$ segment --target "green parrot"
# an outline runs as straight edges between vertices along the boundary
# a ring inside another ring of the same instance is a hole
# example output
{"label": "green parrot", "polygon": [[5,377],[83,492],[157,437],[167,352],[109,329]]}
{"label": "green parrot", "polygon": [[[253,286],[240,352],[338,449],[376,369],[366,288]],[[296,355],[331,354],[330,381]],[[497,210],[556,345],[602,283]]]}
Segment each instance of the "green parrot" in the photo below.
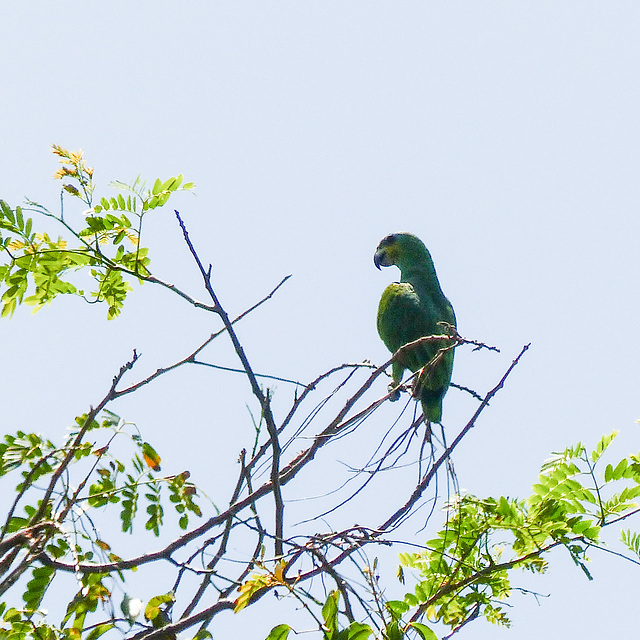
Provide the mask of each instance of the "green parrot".
{"label": "green parrot", "polygon": [[[456,327],[455,315],[451,304],[442,292],[430,253],[420,239],[410,233],[395,233],[385,237],[379,244],[374,256],[375,267],[396,265],[401,271],[400,282],[390,284],[383,293],[379,305],[377,320],[378,333],[386,346],[393,353],[406,344],[425,336],[446,334],[447,328],[437,323],[444,322]],[[416,372],[422,370],[415,379],[413,395],[421,401],[425,420],[432,423],[440,423],[442,416],[442,401],[449,387],[453,368],[454,348],[439,352],[441,348],[450,345],[450,341],[443,340],[426,343],[404,354],[401,360],[392,363],[392,388],[400,384],[404,369]],[[398,392],[393,399],[399,398]],[[431,365],[426,366],[435,358]]]}

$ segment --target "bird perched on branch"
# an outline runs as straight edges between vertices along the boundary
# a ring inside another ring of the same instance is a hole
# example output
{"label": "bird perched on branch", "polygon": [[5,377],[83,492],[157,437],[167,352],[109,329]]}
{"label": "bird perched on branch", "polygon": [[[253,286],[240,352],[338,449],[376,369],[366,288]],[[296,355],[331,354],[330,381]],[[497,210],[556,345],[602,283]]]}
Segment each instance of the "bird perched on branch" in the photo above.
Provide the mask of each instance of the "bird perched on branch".
{"label": "bird perched on branch", "polygon": [[[379,244],[374,256],[375,267],[396,265],[401,271],[400,282],[390,284],[383,293],[379,305],[377,320],[378,333],[386,346],[393,353],[405,345],[422,337],[448,334],[447,326],[456,327],[456,320],[452,306],[441,290],[430,253],[420,239],[408,233],[395,233],[385,237]],[[444,339],[428,341],[407,350],[392,364],[392,381],[389,390],[400,385],[404,369],[418,373],[414,380],[413,395],[421,400],[425,421],[439,424],[442,417],[442,402],[450,384],[454,356],[453,341]],[[400,394],[396,392],[392,400],[397,400]]]}

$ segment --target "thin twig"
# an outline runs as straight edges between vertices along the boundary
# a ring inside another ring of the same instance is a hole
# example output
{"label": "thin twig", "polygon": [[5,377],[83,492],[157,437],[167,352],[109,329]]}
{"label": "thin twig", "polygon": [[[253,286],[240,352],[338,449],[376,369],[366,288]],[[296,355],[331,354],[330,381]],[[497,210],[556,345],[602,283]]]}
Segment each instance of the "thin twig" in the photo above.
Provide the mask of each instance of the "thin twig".
{"label": "thin twig", "polygon": [[[199,346],[189,355],[177,362],[166,367],[157,369],[155,372],[143,380],[127,388],[117,392],[117,398],[135,391],[141,387],[149,383],[156,378],[185,364],[190,363],[197,364],[196,357],[202,350],[216,338],[221,335],[226,331],[226,327],[212,334]],[[232,325],[238,322],[254,310],[271,298],[278,290],[291,276],[290,275],[285,277],[264,297],[258,302],[231,321]]]}
{"label": "thin twig", "polygon": [[236,353],[240,360],[245,371],[253,392],[260,404],[272,445],[271,489],[273,493],[276,510],[276,529],[277,537],[275,543],[277,557],[282,555],[284,503],[281,492],[280,481],[280,449],[276,424],[271,410],[269,393],[263,393],[243,348],[233,327],[230,318],[222,306],[211,284],[211,265],[206,271],[191,241],[185,224],[176,209],[175,214],[182,230],[185,241],[202,275],[205,288],[214,304],[213,310],[218,314],[226,328]]}
{"label": "thin twig", "polygon": [[30,524],[35,524],[42,518],[48,507],[49,500],[56,484],[63,473],[70,463],[76,453],[76,449],[82,441],[87,431],[94,420],[104,407],[116,397],[116,387],[126,372],[130,370],[134,365],[138,358],[138,354],[134,351],[132,360],[123,365],[117,375],[113,379],[111,387],[100,403],[96,407],[90,410],[76,436],[70,446],[67,453],[52,476],[41,502],[40,507],[30,520]]}

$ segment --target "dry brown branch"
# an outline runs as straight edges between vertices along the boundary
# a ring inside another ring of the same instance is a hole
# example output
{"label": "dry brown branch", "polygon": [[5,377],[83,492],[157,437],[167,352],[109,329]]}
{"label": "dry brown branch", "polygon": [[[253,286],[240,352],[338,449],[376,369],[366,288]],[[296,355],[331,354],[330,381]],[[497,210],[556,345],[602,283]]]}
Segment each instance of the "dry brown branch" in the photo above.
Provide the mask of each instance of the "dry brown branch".
{"label": "dry brown branch", "polygon": [[[175,363],[158,369],[152,374],[143,380],[124,389],[117,391],[116,397],[120,397],[133,392],[152,381],[158,377],[168,372],[172,371],[185,364],[192,363],[196,364],[196,356],[215,339],[221,335],[226,331],[226,327],[212,334],[191,353],[189,355]],[[287,275],[271,291],[258,302],[246,310],[231,321],[232,325],[238,322],[254,310],[270,299],[291,276]],[[213,311],[213,307],[209,310]]]}
{"label": "dry brown branch", "polygon": [[277,537],[275,543],[276,556],[282,556],[282,550],[284,515],[284,506],[280,486],[280,449],[277,430],[271,407],[269,394],[263,392],[258,383],[255,375],[230,319],[220,302],[212,286],[211,279],[211,266],[206,270],[190,239],[186,226],[180,216],[179,211],[174,211],[182,230],[184,239],[203,277],[205,289],[214,303],[213,311],[219,315],[228,333],[234,348],[250,383],[254,396],[258,399],[271,441],[272,451],[271,490],[273,494],[276,508],[275,520]]}

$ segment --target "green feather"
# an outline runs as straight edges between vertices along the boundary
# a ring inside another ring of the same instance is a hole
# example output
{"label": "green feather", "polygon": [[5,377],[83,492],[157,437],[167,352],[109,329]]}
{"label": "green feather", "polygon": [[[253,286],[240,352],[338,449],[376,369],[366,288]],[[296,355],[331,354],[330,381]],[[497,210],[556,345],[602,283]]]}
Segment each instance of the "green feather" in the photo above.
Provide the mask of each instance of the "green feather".
{"label": "green feather", "polygon": [[[393,353],[406,344],[425,336],[445,334],[446,330],[439,322],[457,325],[452,306],[442,292],[430,254],[423,243],[414,235],[399,232],[386,237],[381,242],[374,257],[375,266],[399,266],[401,273],[401,282],[389,285],[383,292],[378,309],[377,326],[380,337],[389,350]],[[415,372],[425,368],[417,377],[414,395],[420,399],[425,419],[431,422],[440,423],[442,416],[442,402],[450,384],[453,365],[454,350],[439,351],[450,344],[448,340],[429,342],[407,351],[398,362],[394,362],[392,369],[393,385],[399,384],[405,369]]]}

